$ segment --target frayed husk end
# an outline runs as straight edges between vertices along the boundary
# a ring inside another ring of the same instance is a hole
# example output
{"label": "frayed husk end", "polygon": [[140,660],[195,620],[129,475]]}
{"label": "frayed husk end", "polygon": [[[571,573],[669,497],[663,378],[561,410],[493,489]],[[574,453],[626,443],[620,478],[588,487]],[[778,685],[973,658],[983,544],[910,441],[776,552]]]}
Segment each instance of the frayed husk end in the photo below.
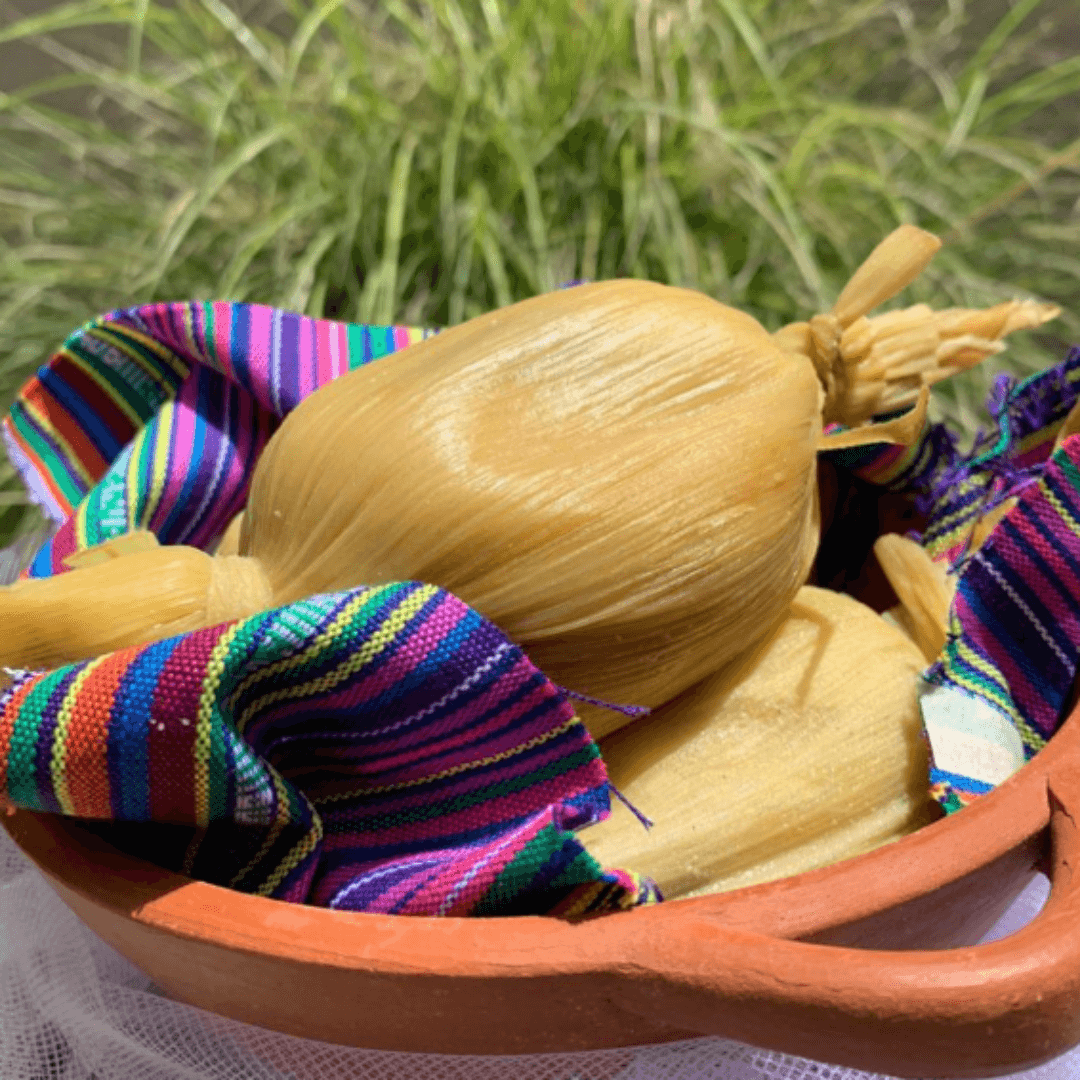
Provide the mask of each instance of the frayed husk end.
{"label": "frayed husk end", "polygon": [[1061,315],[1058,307],[1032,300],[1011,300],[986,309],[949,308],[936,312],[925,303],[871,317],[868,313],[910,284],[926,267],[942,244],[938,237],[908,224],[895,230],[879,244],[852,277],[830,312],[783,328],[772,336],[783,350],[807,356],[813,364],[826,394],[822,421],[856,429],[876,417],[912,406],[923,388],[968,369],[1003,350],[1002,339],[1015,331],[1033,329]]}
{"label": "frayed husk end", "polygon": [[1030,300],[1012,300],[984,310],[954,308],[934,311],[924,304],[870,318],[862,317],[845,330],[839,341],[839,362],[848,377],[837,381],[843,385],[827,405],[828,418],[850,425],[910,405],[921,389],[973,367],[1005,349],[1001,339],[1016,331],[1036,328],[1062,314],[1059,307]]}

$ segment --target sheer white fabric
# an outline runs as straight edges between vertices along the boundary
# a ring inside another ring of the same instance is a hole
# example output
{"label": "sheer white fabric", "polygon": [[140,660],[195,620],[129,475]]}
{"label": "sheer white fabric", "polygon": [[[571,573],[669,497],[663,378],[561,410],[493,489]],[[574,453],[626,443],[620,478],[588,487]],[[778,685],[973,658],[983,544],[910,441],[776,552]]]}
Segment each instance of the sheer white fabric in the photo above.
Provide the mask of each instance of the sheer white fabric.
{"label": "sheer white fabric", "polygon": [[[89,930],[66,907],[12,841],[0,829],[0,1080],[871,1080],[869,1074],[769,1053],[726,1040],[704,1039],[656,1047],[517,1057],[458,1057],[349,1049],[295,1038],[236,1023],[164,998],[151,982]],[[992,933],[998,937],[1024,924],[1039,910],[1047,894],[1046,880],[1040,877],[1025,891]],[[1028,1080],[1080,1080],[1080,1051],[1019,1075]]]}

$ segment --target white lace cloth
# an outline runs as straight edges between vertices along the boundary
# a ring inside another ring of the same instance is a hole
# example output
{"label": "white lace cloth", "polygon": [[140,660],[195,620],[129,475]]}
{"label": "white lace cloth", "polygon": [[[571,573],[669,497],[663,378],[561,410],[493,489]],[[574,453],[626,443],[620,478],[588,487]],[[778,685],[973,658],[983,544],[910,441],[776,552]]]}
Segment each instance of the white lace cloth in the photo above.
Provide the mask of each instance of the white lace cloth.
{"label": "white lace cloth", "polygon": [[[150,981],[88,929],[66,907],[12,841],[0,829],[0,1080],[871,1080],[869,1074],[769,1053],[726,1040],[702,1039],[656,1047],[517,1057],[457,1057],[358,1050],[295,1038],[236,1023],[164,998]],[[1028,888],[989,936],[1001,936],[1025,924],[1040,909],[1049,888],[1041,877]],[[1075,1051],[1053,1062],[1018,1075],[1028,1080],[1080,1080],[1080,1052]]]}

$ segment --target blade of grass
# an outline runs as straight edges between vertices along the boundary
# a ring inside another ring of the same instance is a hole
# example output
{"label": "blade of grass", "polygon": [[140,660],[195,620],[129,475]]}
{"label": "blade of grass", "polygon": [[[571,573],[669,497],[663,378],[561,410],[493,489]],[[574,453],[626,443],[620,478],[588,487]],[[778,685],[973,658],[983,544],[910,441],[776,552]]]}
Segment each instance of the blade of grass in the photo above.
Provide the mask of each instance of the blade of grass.
{"label": "blade of grass", "polygon": [[353,259],[353,253],[364,205],[364,196],[368,178],[368,163],[364,161],[357,167],[357,174],[350,178],[350,183],[346,190],[346,213],[336,259],[335,279],[344,283],[344,290],[348,298],[350,311],[358,312],[360,301],[360,290]]}
{"label": "blade of grass", "polygon": [[1043,4],[1044,0],[1016,0],[990,33],[985,37],[977,50],[965,66],[958,80],[960,87],[967,89],[978,79],[983,78],[988,80],[987,72],[995,59],[1014,34],[1024,20]]}
{"label": "blade of grass", "polygon": [[0,27],[0,44],[21,39],[32,38],[36,35],[86,27],[122,24],[128,22],[131,14],[131,7],[122,0],[107,3],[102,0],[87,0],[80,2],[58,6],[32,16],[27,16],[5,27]]}
{"label": "blade of grass", "polygon": [[1033,181],[1027,178],[1018,181],[971,211],[966,217],[954,224],[945,239],[959,241],[976,225],[1006,210],[1020,198],[1033,189],[1036,184],[1044,180],[1060,169],[1072,169],[1080,165],[1080,138],[1072,144],[1049,156],[1038,170]]}
{"label": "blade of grass", "polygon": [[[789,250],[804,281],[819,305],[828,305],[819,269],[812,254],[809,235],[788,192],[778,177],[759,153],[747,147],[743,149],[742,157],[755,176],[769,192],[779,209],[781,218],[771,214],[764,215]],[[786,227],[778,228],[781,219]],[[758,202],[759,210],[764,205]]]}
{"label": "blade of grass", "polygon": [[454,196],[455,192],[458,155],[469,98],[465,89],[461,88],[456,96],[443,141],[440,165],[439,204],[443,249],[452,256],[455,250],[455,239],[458,234]]}
{"label": "blade of grass", "polygon": [[130,22],[127,59],[127,69],[129,76],[134,77],[139,75],[142,57],[142,47],[145,23],[149,12],[150,0],[135,0],[134,8]]}
{"label": "blade of grass", "polygon": [[1049,102],[1080,92],[1080,56],[1075,56],[1044,68],[1012,83],[1008,87],[985,99],[978,118],[979,126],[984,125],[994,116],[1008,110],[1012,111],[1016,120],[1025,118]]}
{"label": "blade of grass", "polygon": [[495,307],[503,307],[512,303],[512,294],[502,253],[488,223],[492,211],[490,198],[486,189],[480,181],[473,181],[470,192],[470,200],[474,209],[474,227],[475,241],[479,248],[495,295]]}
{"label": "blade of grass", "polygon": [[970,82],[962,104],[942,151],[942,157],[947,160],[955,156],[967,137],[977,116],[989,83],[989,73],[984,70],[976,72]]}
{"label": "blade of grass", "polygon": [[[90,76],[88,83],[131,113],[151,122],[159,128],[175,134],[181,130],[171,113],[175,107],[171,98],[152,84],[126,71],[119,72],[47,36],[40,36],[37,43],[41,50],[76,71]],[[40,90],[34,88],[34,96],[40,95]]]}
{"label": "blade of grass", "polygon": [[156,267],[141,284],[142,288],[152,291],[158,287],[178,249],[199,216],[232,177],[268,149],[281,141],[292,132],[288,125],[278,125],[250,139],[236,150],[207,176],[201,188],[192,192],[191,197],[163,237],[156,254]]}
{"label": "blade of grass", "polygon": [[290,97],[299,67],[315,36],[337,10],[345,4],[348,0],[326,0],[318,8],[310,9],[302,19],[288,47],[288,56],[282,79],[282,98],[286,101]]}
{"label": "blade of grass", "polygon": [[536,264],[535,275],[540,292],[547,292],[554,288],[555,283],[552,276],[547,238],[547,232],[535,170],[523,147],[514,133],[506,132],[503,137],[503,144],[509,156],[517,168],[524,198],[527,228]]}
{"label": "blade of grass", "polygon": [[458,255],[454,268],[453,279],[449,302],[449,326],[458,325],[464,318],[467,291],[473,268],[475,244],[471,235],[467,234],[458,249]]}
{"label": "blade of grass", "polygon": [[251,57],[271,78],[274,82],[280,84],[284,76],[284,72],[279,62],[270,53],[240,17],[220,0],[199,0],[206,9],[236,40]]}
{"label": "blade of grass", "polygon": [[413,159],[419,140],[417,133],[408,132],[403,139],[396,154],[390,182],[390,196],[386,213],[383,265],[383,288],[379,304],[375,309],[375,319],[381,325],[390,324],[397,302],[398,274],[398,264],[409,180],[412,171]]}
{"label": "blade of grass", "polygon": [[[223,299],[238,300],[243,299],[243,294],[238,291],[238,286],[252,261],[265,246],[289,224],[302,220],[309,214],[326,205],[330,196],[324,194],[298,205],[287,204],[257,227],[238,238],[232,257],[223,272],[218,285],[219,296]],[[340,234],[335,231],[335,239]]]}
{"label": "blade of grass", "polygon": [[340,237],[340,226],[331,225],[323,228],[309,244],[297,264],[293,282],[280,304],[287,310],[301,312],[306,311],[311,300],[316,268],[326,253]]}
{"label": "blade of grass", "polygon": [[753,21],[740,0],[718,0],[725,14],[735,28],[754,61],[771,93],[780,107],[786,109],[790,106],[788,96],[780,77],[773,65],[765,45]]}
{"label": "blade of grass", "polygon": [[578,273],[578,277],[584,280],[591,281],[597,279],[597,270],[600,236],[602,225],[602,212],[599,200],[595,197],[587,199],[585,214],[584,243]]}

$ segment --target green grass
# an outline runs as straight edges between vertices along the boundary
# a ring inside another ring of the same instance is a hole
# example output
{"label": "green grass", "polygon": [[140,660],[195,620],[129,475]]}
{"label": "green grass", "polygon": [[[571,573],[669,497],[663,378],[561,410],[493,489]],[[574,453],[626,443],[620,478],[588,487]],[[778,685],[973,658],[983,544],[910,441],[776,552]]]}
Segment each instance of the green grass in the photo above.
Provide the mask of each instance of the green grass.
{"label": "green grass", "polygon": [[[219,0],[80,0],[4,24],[0,41],[48,52],[64,73],[0,98],[0,405],[73,328],[101,311],[157,299],[212,298],[255,301],[348,320],[447,325],[578,277],[634,276],[691,286],[752,313],[771,328],[825,309],[873,244],[901,221],[942,234],[948,246],[902,300],[979,306],[1017,295],[1054,300],[1067,314],[1044,333],[1015,338],[1003,360],[940,391],[935,409],[967,431],[975,426],[988,377],[999,368],[1027,372],[1061,358],[1064,343],[1080,339],[1080,58],[1057,46],[1072,0],[923,3],[916,8],[873,0],[651,0],[435,0],[431,5],[391,0],[289,0],[242,15]],[[32,524],[10,471],[0,464],[0,545]]]}

